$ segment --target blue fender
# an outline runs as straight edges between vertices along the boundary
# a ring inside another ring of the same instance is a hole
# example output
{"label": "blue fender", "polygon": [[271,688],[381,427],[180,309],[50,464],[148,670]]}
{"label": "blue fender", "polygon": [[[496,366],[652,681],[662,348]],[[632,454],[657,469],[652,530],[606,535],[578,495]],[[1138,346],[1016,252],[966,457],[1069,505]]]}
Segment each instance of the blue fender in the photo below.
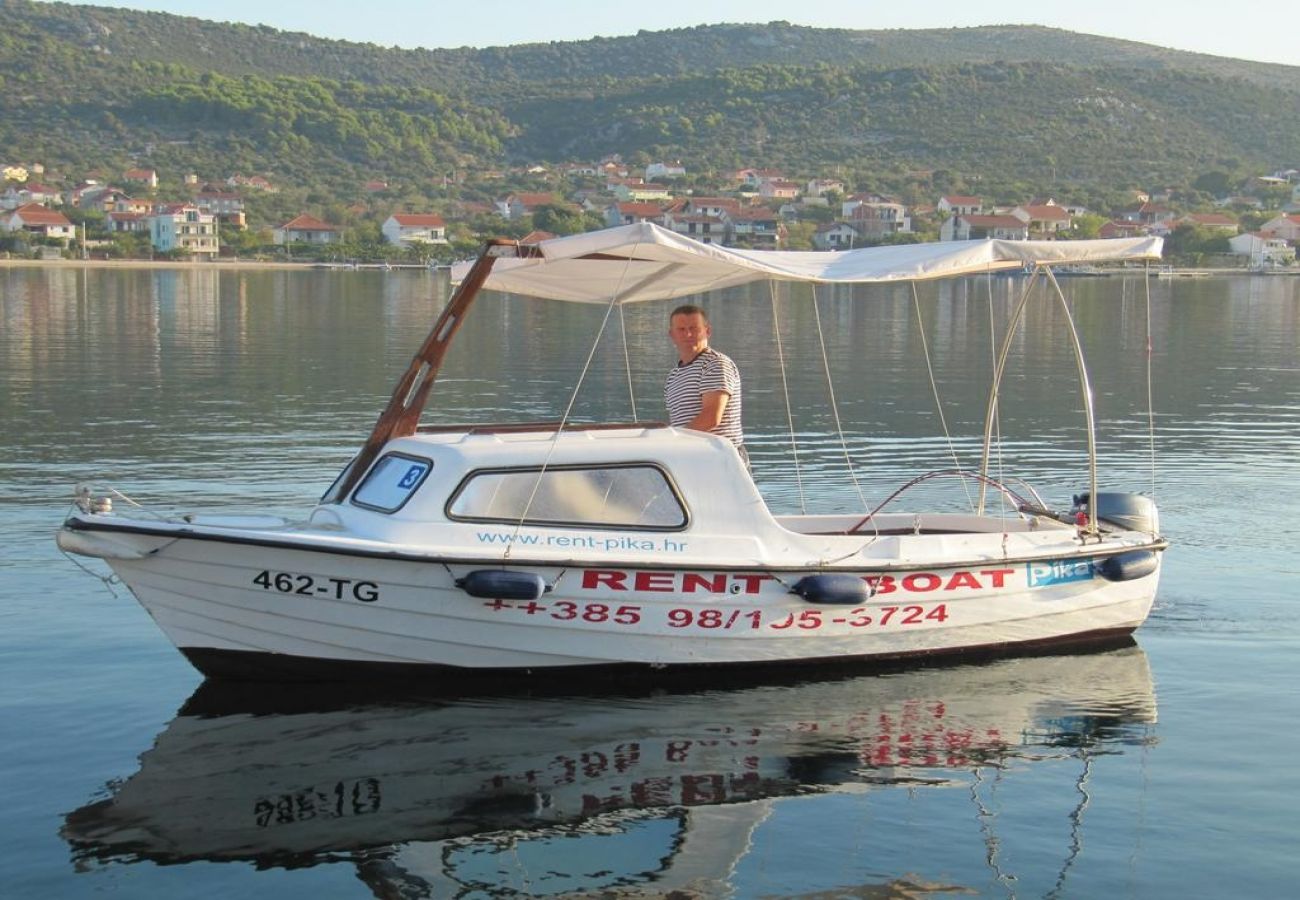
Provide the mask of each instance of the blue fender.
{"label": "blue fender", "polygon": [[487,599],[518,600],[536,600],[552,588],[539,574],[521,571],[501,570],[475,570],[456,580],[456,585],[472,597]]}
{"label": "blue fender", "polygon": [[1098,561],[1094,564],[1094,568],[1101,576],[1110,581],[1127,581],[1147,576],[1155,572],[1158,566],[1158,555],[1152,550],[1134,550],[1115,555]]}
{"label": "blue fender", "polygon": [[792,586],[791,591],[809,603],[832,605],[854,605],[863,603],[869,600],[872,594],[870,585],[860,576],[848,574],[823,574],[804,576]]}

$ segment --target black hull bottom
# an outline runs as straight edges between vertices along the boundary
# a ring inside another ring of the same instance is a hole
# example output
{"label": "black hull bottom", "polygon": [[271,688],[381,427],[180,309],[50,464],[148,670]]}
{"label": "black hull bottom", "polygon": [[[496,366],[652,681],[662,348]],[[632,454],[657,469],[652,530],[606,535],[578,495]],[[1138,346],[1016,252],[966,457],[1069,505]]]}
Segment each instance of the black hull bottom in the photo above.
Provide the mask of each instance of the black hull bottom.
{"label": "black hull bottom", "polygon": [[376,663],[204,648],[180,648],[190,663],[209,679],[224,681],[357,684],[370,683],[407,688],[415,691],[456,694],[502,687],[528,686],[529,690],[549,686],[589,691],[610,687],[669,685],[678,680],[697,688],[737,684],[752,685],[761,673],[779,674],[813,670],[857,674],[982,661],[1004,657],[1040,655],[1079,650],[1112,649],[1133,644],[1132,627],[1094,631],[1046,640],[955,649],[857,657],[834,657],[772,662],[709,664],[685,664],[663,667],[626,663],[545,668],[475,669],[434,664]]}

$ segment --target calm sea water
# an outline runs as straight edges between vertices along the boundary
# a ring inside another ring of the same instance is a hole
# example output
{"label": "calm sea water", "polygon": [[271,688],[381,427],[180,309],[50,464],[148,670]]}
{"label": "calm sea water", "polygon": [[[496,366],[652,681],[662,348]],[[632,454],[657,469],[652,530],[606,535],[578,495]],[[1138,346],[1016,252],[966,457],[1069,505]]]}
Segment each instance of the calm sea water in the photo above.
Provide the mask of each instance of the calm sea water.
{"label": "calm sea water", "polygon": [[[1295,605],[1300,537],[1300,278],[1246,277],[1153,281],[1118,277],[1063,280],[1091,366],[1104,487],[1155,492],[1172,547],[1155,611],[1130,648],[922,670],[615,695],[527,696],[359,696],[341,689],[225,691],[200,680],[131,598],[61,557],[51,540],[77,481],[114,486],[150,510],[269,509],[293,515],[311,504],[358,445],[448,292],[444,280],[424,272],[238,272],[201,268],[175,271],[0,269],[0,722],[3,726],[0,895],[7,897],[343,897],[652,896],[697,896],[1294,897],[1300,778],[1290,756],[1300,736],[1300,616]],[[978,462],[991,355],[1021,281],[1003,278],[862,291],[731,292],[708,298],[718,346],[735,356],[745,376],[745,412],[756,477],[774,509],[819,512],[873,506],[917,472]],[[671,359],[661,304],[632,308],[605,326],[614,339],[587,361],[604,310],[485,297],[460,336],[426,421],[558,418],[581,376],[574,418],[661,418],[660,377]],[[1059,310],[1043,302],[1032,309],[1004,387],[997,465],[1060,504],[1087,484],[1080,395]],[[922,486],[894,507],[965,503],[960,488]]]}

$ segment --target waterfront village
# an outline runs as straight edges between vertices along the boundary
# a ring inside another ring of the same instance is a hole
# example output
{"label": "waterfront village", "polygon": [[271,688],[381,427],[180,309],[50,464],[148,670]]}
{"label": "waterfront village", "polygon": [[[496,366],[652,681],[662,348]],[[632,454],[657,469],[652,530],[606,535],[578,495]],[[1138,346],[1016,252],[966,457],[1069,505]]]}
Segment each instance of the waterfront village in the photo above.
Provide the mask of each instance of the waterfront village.
{"label": "waterfront village", "polygon": [[597,162],[486,173],[475,182],[482,199],[450,198],[441,210],[415,209],[383,180],[361,184],[354,205],[316,203],[317,209],[271,218],[254,211],[283,209],[284,203],[267,203],[281,188],[266,176],[234,174],[208,182],[191,173],[175,175],[174,185],[161,188],[157,170],[136,167],[108,177],[96,172],[74,181],[49,173],[41,163],[0,164],[0,258],[238,260],[348,264],[364,262],[435,265],[474,254],[484,238],[503,236],[531,242],[558,235],[647,220],[706,243],[743,248],[840,250],[886,243],[989,238],[1020,240],[1156,235],[1169,238],[1169,255],[1184,264],[1276,270],[1295,266],[1300,232],[1300,170],[1291,168],[1219,185],[1217,191],[1166,189],[1128,192],[1121,209],[1091,210],[1046,196],[1011,200],[966,194],[936,194],[932,202],[905,204],[899,197],[856,191],[842,180],[751,167],[723,174],[701,186],[680,163],[650,163],[637,172],[615,155]]}

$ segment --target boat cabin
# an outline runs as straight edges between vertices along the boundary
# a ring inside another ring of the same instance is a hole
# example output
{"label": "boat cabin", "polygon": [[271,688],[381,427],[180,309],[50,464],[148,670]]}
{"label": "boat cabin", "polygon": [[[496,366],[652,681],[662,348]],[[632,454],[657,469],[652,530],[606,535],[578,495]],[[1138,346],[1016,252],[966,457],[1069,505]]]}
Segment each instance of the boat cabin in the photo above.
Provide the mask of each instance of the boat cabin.
{"label": "boat cabin", "polygon": [[612,555],[652,562],[724,561],[743,568],[778,559],[792,565],[808,565],[846,554],[878,560],[896,559],[910,536],[927,535],[927,552],[934,552],[936,533],[950,536],[942,542],[945,553],[964,543],[975,558],[992,549],[976,547],[996,535],[1000,555],[1005,534],[1034,535],[1031,544],[1039,545],[1046,532],[1055,540],[1074,538],[1074,528],[1052,519],[1003,514],[891,513],[865,520],[861,514],[773,516],[734,446],[722,437],[651,423],[621,425],[527,425],[422,427],[416,434],[392,440],[345,503],[322,504],[312,515],[311,525],[418,552],[454,552],[461,556],[543,560],[590,560]]}

